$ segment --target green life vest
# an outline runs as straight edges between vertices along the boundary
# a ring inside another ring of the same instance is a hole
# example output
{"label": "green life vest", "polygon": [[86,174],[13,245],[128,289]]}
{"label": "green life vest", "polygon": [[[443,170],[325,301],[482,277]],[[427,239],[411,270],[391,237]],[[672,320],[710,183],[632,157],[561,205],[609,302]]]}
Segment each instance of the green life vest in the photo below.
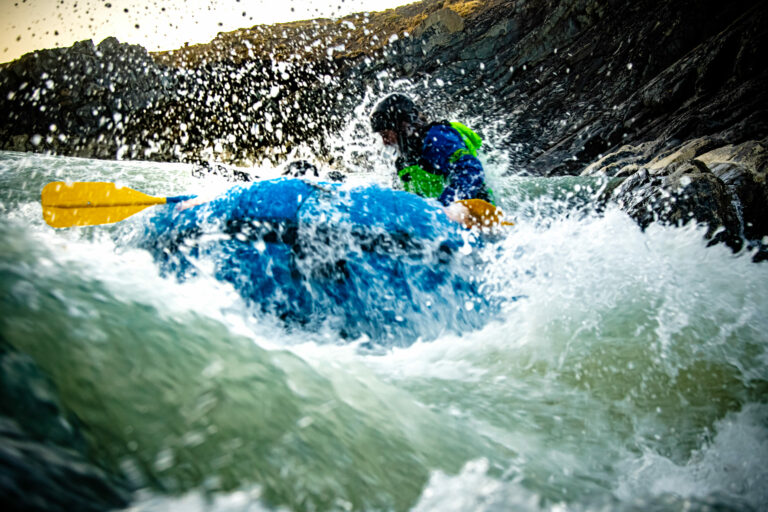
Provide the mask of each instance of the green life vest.
{"label": "green life vest", "polygon": [[[446,184],[446,179],[444,176],[429,172],[425,170],[419,165],[413,165],[398,171],[398,175],[405,190],[423,197],[432,198],[438,198],[442,193]],[[457,122],[450,122],[450,126],[458,132],[462,139],[466,147],[455,151],[449,158],[449,163],[454,163],[467,154],[477,157],[477,150],[482,146],[482,138],[475,132],[461,123]]]}
{"label": "green life vest", "polygon": [[454,152],[449,159],[450,163],[454,163],[463,156],[470,155],[477,157],[477,152],[482,145],[482,138],[475,132],[461,123],[457,122],[451,122],[450,124],[460,135],[467,149],[460,149]]}

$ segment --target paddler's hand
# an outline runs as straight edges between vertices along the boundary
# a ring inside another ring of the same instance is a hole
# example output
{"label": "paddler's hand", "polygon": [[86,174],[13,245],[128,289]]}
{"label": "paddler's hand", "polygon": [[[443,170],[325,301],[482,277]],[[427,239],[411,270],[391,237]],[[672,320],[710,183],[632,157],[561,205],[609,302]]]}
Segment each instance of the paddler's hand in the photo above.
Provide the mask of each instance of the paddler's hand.
{"label": "paddler's hand", "polygon": [[470,227],[467,221],[470,213],[466,206],[458,202],[454,202],[448,206],[443,208],[443,210],[448,217],[450,219],[461,224],[466,227]]}
{"label": "paddler's hand", "polygon": [[182,211],[187,209],[204,203],[209,200],[201,197],[195,197],[186,201],[179,203],[178,210]]}
{"label": "paddler's hand", "polygon": [[444,211],[449,218],[461,224],[468,229],[477,228],[484,232],[493,232],[503,227],[515,225],[510,221],[505,221],[503,217],[503,211],[495,206],[481,199],[469,199],[457,201],[448,206],[443,208]]}

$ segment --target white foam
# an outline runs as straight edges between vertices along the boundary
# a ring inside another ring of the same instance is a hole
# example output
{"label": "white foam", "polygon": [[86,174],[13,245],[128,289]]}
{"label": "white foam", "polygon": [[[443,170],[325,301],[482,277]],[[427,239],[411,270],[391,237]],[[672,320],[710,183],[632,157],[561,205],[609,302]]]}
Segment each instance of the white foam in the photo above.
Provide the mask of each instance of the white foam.
{"label": "white foam", "polygon": [[[488,475],[489,463],[487,459],[477,459],[467,463],[458,475],[449,475],[441,471],[433,472],[417,504],[411,511],[416,512],[432,512],[497,511],[512,510],[524,512],[543,510],[539,505],[540,497],[521,486],[516,482],[505,482]],[[557,506],[546,510],[560,510]]]}
{"label": "white foam", "polygon": [[622,476],[615,493],[622,501],[671,494],[687,498],[717,496],[729,498],[737,502],[743,501],[758,510],[768,510],[768,405],[752,403],[747,405],[738,413],[730,413],[715,424],[716,434],[710,442],[694,452],[686,463],[679,464],[655,452],[647,452],[636,459],[623,463],[621,469]]}

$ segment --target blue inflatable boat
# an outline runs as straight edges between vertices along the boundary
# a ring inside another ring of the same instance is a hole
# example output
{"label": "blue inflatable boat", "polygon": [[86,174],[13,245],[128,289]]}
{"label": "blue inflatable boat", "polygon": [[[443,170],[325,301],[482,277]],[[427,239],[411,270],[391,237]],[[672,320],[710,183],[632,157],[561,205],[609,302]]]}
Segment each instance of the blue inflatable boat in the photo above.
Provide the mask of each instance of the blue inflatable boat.
{"label": "blue inflatable boat", "polygon": [[420,338],[429,339],[448,331],[461,332],[479,327],[487,321],[490,307],[479,292],[479,266],[474,235],[446,217],[438,203],[409,193],[373,186],[353,188],[336,183],[319,183],[295,179],[277,179],[235,187],[215,200],[185,209],[172,205],[160,206],[145,223],[140,245],[152,252],[164,271],[184,279],[213,270],[214,277],[231,283],[256,312],[281,319],[289,328],[331,332],[346,340],[366,339],[384,345],[407,345]]}

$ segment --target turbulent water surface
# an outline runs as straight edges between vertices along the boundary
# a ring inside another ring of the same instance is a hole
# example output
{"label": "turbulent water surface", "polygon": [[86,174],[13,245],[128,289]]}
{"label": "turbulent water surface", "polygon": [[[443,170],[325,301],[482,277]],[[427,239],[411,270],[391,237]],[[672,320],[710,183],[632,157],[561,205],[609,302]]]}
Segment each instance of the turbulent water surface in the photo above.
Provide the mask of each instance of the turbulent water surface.
{"label": "turbulent water surface", "polygon": [[[114,181],[156,195],[224,191],[227,182],[192,178],[188,165],[102,161],[0,153],[0,337],[29,357],[53,380],[64,408],[80,421],[94,461],[131,482],[134,510],[349,510],[706,510],[713,506],[736,510],[768,510],[768,266],[719,246],[707,248],[700,229],[652,226],[643,233],[624,213],[610,210],[599,215],[581,207],[602,183],[581,178],[534,179],[491,176],[500,203],[517,223],[505,238],[482,249],[478,271],[486,295],[501,305],[501,313],[475,331],[418,340],[406,348],[363,350],[364,340],[346,340],[332,333],[286,329],[279,319],[254,313],[229,286],[204,275],[182,283],[161,274],[149,254],[124,242],[149,213],[145,212],[114,226],[53,230],[41,219],[40,189],[51,180]],[[383,180],[383,176],[359,174],[352,180]]]}

